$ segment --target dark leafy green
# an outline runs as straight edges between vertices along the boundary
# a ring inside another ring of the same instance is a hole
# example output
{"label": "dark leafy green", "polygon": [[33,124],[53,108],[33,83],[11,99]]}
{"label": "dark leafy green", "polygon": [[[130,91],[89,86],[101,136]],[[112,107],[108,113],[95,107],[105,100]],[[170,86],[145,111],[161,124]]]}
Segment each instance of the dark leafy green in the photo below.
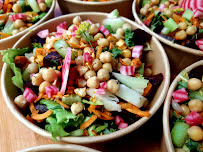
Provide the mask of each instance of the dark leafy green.
{"label": "dark leafy green", "polygon": [[190,139],[189,142],[185,143],[185,144],[190,150],[190,152],[203,152],[202,150],[200,150],[201,143],[197,142],[194,141]]}
{"label": "dark leafy green", "polygon": [[111,48],[111,53],[113,54],[113,58],[115,58],[120,55],[121,55],[122,52],[123,51],[117,48],[113,48],[112,50]]}
{"label": "dark leafy green", "polygon": [[34,17],[32,21],[29,22],[34,23],[36,23],[37,22],[44,17],[47,13],[43,12],[45,13],[40,13],[42,14],[35,16],[37,17]]}
{"label": "dark leafy green", "polygon": [[32,44],[33,48],[43,48],[42,44],[41,43],[37,43],[35,42],[33,43]]}
{"label": "dark leafy green", "polygon": [[184,117],[180,115],[179,114],[179,118],[176,114],[174,110],[173,113],[172,119],[171,119],[174,125],[178,122],[185,122],[184,119]]}
{"label": "dark leafy green", "polygon": [[132,29],[127,29],[123,32],[125,32],[125,44],[130,47],[134,46],[135,44],[133,40],[133,37],[134,33],[130,30]]}
{"label": "dark leafy green", "polygon": [[187,82],[178,82],[179,86],[178,84],[178,89],[187,88]]}
{"label": "dark leafy green", "polygon": [[109,32],[112,33],[113,33],[113,31],[110,25],[104,25]]}

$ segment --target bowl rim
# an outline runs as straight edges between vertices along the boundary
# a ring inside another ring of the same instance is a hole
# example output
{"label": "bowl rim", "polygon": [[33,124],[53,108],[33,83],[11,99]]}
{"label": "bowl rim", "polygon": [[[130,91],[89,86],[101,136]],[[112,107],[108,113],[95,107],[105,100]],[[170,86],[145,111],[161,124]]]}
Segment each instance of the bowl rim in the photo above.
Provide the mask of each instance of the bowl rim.
{"label": "bowl rim", "polygon": [[100,151],[87,147],[79,145],[69,144],[46,144],[48,145],[43,145],[31,147],[24,149],[16,151],[19,152],[30,152],[34,150],[36,151],[37,150],[41,150],[39,151],[46,150],[74,150],[72,149],[77,150],[81,150],[87,152],[100,152]]}
{"label": "bowl rim", "polygon": [[64,0],[64,1],[76,4],[81,5],[85,5],[96,6],[100,6],[114,4],[120,3],[128,0],[117,0],[102,2],[91,2],[76,0]]}
{"label": "bowl rim", "polygon": [[[171,95],[177,86],[177,83],[180,79],[179,75],[181,72],[176,76],[176,77],[171,84],[169,89],[168,92],[167,96],[164,103],[163,114],[163,131],[166,144],[166,146],[168,150],[168,151],[173,152],[174,152],[174,147],[172,143],[170,131],[169,120],[169,114],[171,99]],[[203,60],[199,60],[201,61],[198,61],[192,64],[184,69],[182,70],[187,70],[185,71],[189,72],[193,69],[201,65],[203,65]]]}
{"label": "bowl rim", "polygon": [[28,32],[42,23],[45,22],[46,18],[53,12],[54,12],[54,11],[56,4],[56,0],[53,0],[52,4],[47,13],[43,18],[36,23],[34,24],[30,27],[25,30],[18,33],[16,35],[10,36],[4,39],[0,40],[0,43],[4,43],[5,42],[16,38],[22,35],[24,35]]}
{"label": "bowl rim", "polygon": [[[162,104],[166,96],[168,89],[170,81],[170,68],[168,59],[163,47],[160,43],[156,38],[152,37],[152,40],[157,44],[160,51],[160,53],[164,59],[165,74],[164,81],[163,80],[164,86],[165,86],[156,102],[155,106],[151,109],[150,108],[150,113],[151,113],[150,117],[144,117],[140,119],[126,128],[106,135],[90,137],[63,137],[57,138],[58,140],[66,142],[77,143],[85,144],[103,142],[105,141],[114,139],[125,135],[137,129],[141,126],[148,120],[152,117]],[[5,72],[6,71],[8,67],[6,63],[4,63],[2,71],[1,82],[2,93],[8,107],[17,119],[29,128],[36,133],[51,139],[51,134],[47,131],[33,124],[26,119],[21,113],[16,110],[16,107],[7,94],[5,87],[5,82],[4,80],[6,79]],[[76,16],[90,15],[91,16],[107,16],[108,14],[109,13],[91,12],[83,12],[81,13],[75,13],[61,16],[50,20],[33,29],[32,32],[36,31],[38,27],[40,27],[44,26],[44,25],[57,20]],[[122,17],[124,20],[138,28],[142,29],[138,24],[124,17]],[[20,39],[13,47],[14,48],[25,38],[31,33],[29,32]],[[81,140],[78,139],[83,139]]]}
{"label": "bowl rim", "polygon": [[176,43],[174,43],[160,36],[154,32],[152,31],[145,25],[144,24],[140,19],[137,14],[137,12],[136,8],[137,2],[139,0],[134,0],[133,4],[132,5],[132,9],[133,15],[135,19],[135,21],[137,21],[139,25],[141,25],[146,31],[147,32],[152,35],[156,37],[157,39],[166,44],[172,47],[185,52],[199,56],[203,56],[203,51],[194,49],[180,45]]}

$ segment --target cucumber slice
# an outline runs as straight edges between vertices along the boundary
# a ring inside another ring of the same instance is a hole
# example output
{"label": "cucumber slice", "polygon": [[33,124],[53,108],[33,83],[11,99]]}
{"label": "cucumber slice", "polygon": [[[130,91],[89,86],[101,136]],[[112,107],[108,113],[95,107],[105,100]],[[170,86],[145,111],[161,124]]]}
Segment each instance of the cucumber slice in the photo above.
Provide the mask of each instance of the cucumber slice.
{"label": "cucumber slice", "polygon": [[54,46],[54,47],[60,55],[64,58],[65,58],[67,52],[68,46],[68,45],[63,39],[59,39],[61,40],[56,41],[53,46]]}
{"label": "cucumber slice", "polygon": [[115,33],[118,28],[122,28],[122,27],[125,22],[121,17],[116,18],[112,19],[108,18],[103,20],[103,24],[106,25],[110,25],[114,33]]}
{"label": "cucumber slice", "polygon": [[177,25],[175,21],[171,18],[169,18],[164,24],[164,26],[168,28],[170,31],[171,32],[175,31],[179,26]]}
{"label": "cucumber slice", "polygon": [[171,132],[171,135],[172,141],[174,145],[174,146],[179,148],[183,146],[186,141],[186,140],[188,137],[187,131],[189,127],[190,129],[190,125],[186,124],[188,123],[181,122],[177,122],[179,123],[176,123]]}
{"label": "cucumber slice", "polygon": [[8,19],[5,25],[3,31],[2,29],[2,33],[6,33],[12,35],[12,31],[15,29],[14,24],[14,22],[12,21],[9,20],[11,19]]}
{"label": "cucumber slice", "polygon": [[45,4],[50,8],[52,4],[53,0],[45,0]]}
{"label": "cucumber slice", "polygon": [[38,4],[36,0],[27,0],[28,4],[29,4],[33,11],[37,13],[41,11],[40,10]]}
{"label": "cucumber slice", "polygon": [[187,19],[189,22],[190,20],[194,14],[192,10],[188,9],[186,9],[182,16],[183,17]]}

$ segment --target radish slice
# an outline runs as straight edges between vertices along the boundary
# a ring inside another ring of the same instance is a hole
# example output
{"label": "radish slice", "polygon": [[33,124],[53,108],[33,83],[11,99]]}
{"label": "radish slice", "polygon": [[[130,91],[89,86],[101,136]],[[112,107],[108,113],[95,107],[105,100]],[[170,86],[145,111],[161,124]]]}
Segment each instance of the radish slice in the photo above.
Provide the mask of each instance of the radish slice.
{"label": "radish slice", "polygon": [[118,127],[118,129],[123,129],[129,126],[128,125],[128,124],[124,122],[121,122]]}
{"label": "radish slice", "polygon": [[203,123],[203,118],[195,111],[193,111],[189,113],[185,118],[185,122],[191,126],[194,126],[199,125]]}
{"label": "radish slice", "polygon": [[143,23],[147,26],[149,26],[151,22],[149,20],[145,19],[144,18]]}
{"label": "radish slice", "polygon": [[87,52],[86,51],[83,55],[84,59],[86,62],[90,62],[90,64],[93,60],[93,57]]}
{"label": "radish slice", "polygon": [[185,101],[189,100],[189,98],[187,92],[185,88],[181,88],[183,89],[176,90],[176,91],[172,93],[172,97],[174,98],[175,102],[180,103],[181,103]]}
{"label": "radish slice", "polygon": [[48,97],[50,98],[54,95],[56,95],[59,91],[59,89],[57,87],[53,86],[48,86],[44,88],[46,89],[45,90]]}
{"label": "radish slice", "polygon": [[102,82],[101,84],[100,82],[100,88],[103,89],[107,89],[107,83],[106,82]]}
{"label": "radish slice", "polygon": [[67,22],[64,22],[60,24],[56,27],[57,30],[57,34],[56,32],[57,37],[61,37],[63,33],[63,32],[67,30]]}
{"label": "radish slice", "polygon": [[78,29],[77,28],[75,25],[72,29],[72,37],[75,37],[76,36],[76,32],[74,32]]}
{"label": "radish slice", "polygon": [[105,90],[100,88],[101,89],[96,89],[96,94],[103,95],[105,95]]}
{"label": "radish slice", "polygon": [[135,70],[135,66],[121,66],[120,69],[120,73],[123,75],[134,75]]}
{"label": "radish slice", "polygon": [[44,0],[37,0],[38,4],[40,3],[44,3],[46,1]]}
{"label": "radish slice", "polygon": [[120,123],[125,121],[121,118],[121,117],[117,115],[114,119],[116,125],[119,126]]}
{"label": "radish slice", "polygon": [[71,56],[71,49],[72,48],[68,47],[66,56],[62,67],[62,86],[60,92],[64,95],[66,89],[69,73],[70,68]]}
{"label": "radish slice", "polygon": [[200,40],[196,40],[195,42],[198,47],[203,51],[203,39],[198,39]]}
{"label": "radish slice", "polygon": [[162,12],[162,10],[166,7],[165,4],[162,3],[159,8],[159,11]]}
{"label": "radish slice", "polygon": [[106,36],[110,33],[106,28],[104,25],[101,25],[99,28],[100,31]]}
{"label": "radish slice", "polygon": [[18,19],[25,20],[27,16],[26,14],[20,13],[19,14],[9,15],[9,19],[12,21],[14,21]]}
{"label": "radish slice", "polygon": [[134,47],[132,51],[132,57],[135,58],[139,58],[140,59],[142,54],[143,48],[143,46],[141,45],[138,45],[134,46]]}
{"label": "radish slice", "polygon": [[43,30],[37,33],[37,35],[41,38],[45,38],[49,36],[49,31],[50,30],[46,29],[44,30]]}
{"label": "radish slice", "polygon": [[87,19],[86,21],[90,23],[91,26],[93,23],[91,20]]}
{"label": "radish slice", "polygon": [[25,88],[25,90],[23,94],[23,95],[28,102],[32,102],[36,100],[37,99],[37,95],[32,91],[33,90],[29,88]]}
{"label": "radish slice", "polygon": [[0,9],[1,9],[3,5],[3,1],[1,0],[0,1]]}

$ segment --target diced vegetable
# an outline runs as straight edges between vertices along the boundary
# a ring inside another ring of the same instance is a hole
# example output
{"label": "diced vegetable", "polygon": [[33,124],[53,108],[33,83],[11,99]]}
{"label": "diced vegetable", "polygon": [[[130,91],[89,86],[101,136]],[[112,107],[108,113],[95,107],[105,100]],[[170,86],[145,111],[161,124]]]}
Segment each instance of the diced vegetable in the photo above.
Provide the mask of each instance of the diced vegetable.
{"label": "diced vegetable", "polygon": [[186,123],[190,125],[190,126],[194,126],[199,125],[203,123],[203,118],[195,111],[193,111],[189,113],[185,118]]}
{"label": "diced vegetable", "polygon": [[181,103],[185,101],[189,100],[189,98],[187,92],[185,88],[183,88],[178,90],[177,90],[172,93],[172,96],[177,103]]}
{"label": "diced vegetable", "polygon": [[86,51],[83,55],[84,59],[86,62],[90,62],[90,64],[93,60],[93,57],[87,52]]}
{"label": "diced vegetable", "polygon": [[187,19],[189,22],[190,20],[194,14],[192,10],[188,9],[186,9],[182,16],[183,17]]}
{"label": "diced vegetable", "polygon": [[107,89],[107,83],[105,82],[101,82],[100,84],[100,88],[103,89]]}
{"label": "diced vegetable", "polygon": [[121,122],[118,127],[118,129],[123,129],[129,126],[128,125],[128,124],[124,122]]}
{"label": "diced vegetable", "polygon": [[59,91],[59,89],[57,87],[53,86],[48,86],[44,88],[46,89],[45,90],[48,97],[50,98],[54,95],[56,95]]}
{"label": "diced vegetable", "polygon": [[43,30],[37,33],[37,35],[41,38],[45,38],[49,36],[49,31],[50,30],[46,29],[44,30]]}
{"label": "diced vegetable", "polygon": [[165,7],[165,4],[160,4],[159,11],[162,12],[162,11]]}
{"label": "diced vegetable", "polygon": [[145,5],[150,3],[150,0],[143,0],[142,3],[142,7],[145,6]]}
{"label": "diced vegetable", "polygon": [[52,4],[53,0],[45,0],[45,4],[50,8]]}
{"label": "diced vegetable", "polygon": [[119,17],[117,18],[112,19],[108,18],[103,20],[103,21],[104,26],[105,24],[110,25],[113,31],[113,32],[117,32],[115,31],[119,28],[123,28],[122,27],[125,22],[121,17]]}
{"label": "diced vegetable", "polygon": [[54,47],[60,55],[64,58],[65,58],[67,52],[68,46],[68,45],[63,39],[59,39],[61,40],[56,41],[53,46],[54,46]]}
{"label": "diced vegetable", "polygon": [[2,29],[2,33],[6,33],[12,35],[12,31],[15,29],[14,24],[14,22],[9,19],[8,19],[5,25],[3,31]]}
{"label": "diced vegetable", "polygon": [[70,96],[64,97],[62,98],[62,102],[63,102],[68,105],[71,105],[76,102],[82,102],[82,98],[79,96],[75,94],[71,94]]}
{"label": "diced vegetable", "polygon": [[125,122],[124,121],[121,117],[117,115],[114,119],[115,120],[115,124],[118,126],[121,122]]}
{"label": "diced vegetable", "polygon": [[37,99],[37,95],[29,88],[25,88],[25,90],[23,94],[23,95],[28,102],[32,102],[36,100]]}
{"label": "diced vegetable", "polygon": [[[201,89],[197,91],[191,91],[189,92],[189,97],[190,99],[198,99],[200,100],[203,101],[203,91],[201,92]],[[203,89],[202,90],[203,90]]]}
{"label": "diced vegetable", "polygon": [[175,31],[179,26],[177,25],[175,21],[171,18],[169,18],[164,24],[164,26],[168,28],[170,31],[171,32]]}
{"label": "diced vegetable", "polygon": [[103,103],[98,100],[96,100],[96,102],[89,101],[85,100],[82,100],[83,103],[94,105],[105,105]]}
{"label": "diced vegetable", "polygon": [[9,15],[9,17],[10,21],[14,21],[18,19],[25,20],[27,16],[28,15],[21,13],[17,13],[19,14]]}
{"label": "diced vegetable", "polygon": [[103,95],[105,94],[105,90],[103,89],[97,89],[96,92],[96,94]]}
{"label": "diced vegetable", "polygon": [[70,131],[70,136],[76,137],[83,136],[84,132],[83,134],[83,129],[79,129],[75,130],[71,132]]}
{"label": "diced vegetable", "polygon": [[143,48],[143,46],[141,45],[138,45],[134,46],[134,47],[132,51],[132,57],[135,58],[139,58],[140,59],[142,54]]}
{"label": "diced vegetable", "polygon": [[119,13],[117,9],[115,9],[110,13],[108,14],[108,18],[114,19],[115,18],[119,17]]}
{"label": "diced vegetable", "polygon": [[100,31],[106,36],[110,33],[104,25],[101,25],[99,28]]}
{"label": "diced vegetable", "polygon": [[135,66],[121,66],[120,69],[120,73],[123,75],[132,75],[130,76],[134,75],[135,70]]}
{"label": "diced vegetable", "polygon": [[167,35],[171,32],[170,31],[167,27],[164,27],[161,31],[162,34]]}
{"label": "diced vegetable", "polygon": [[39,6],[36,0],[27,0],[28,4],[29,4],[33,11],[37,13],[40,12]]}
{"label": "diced vegetable", "polygon": [[25,69],[22,74],[22,77],[25,82],[28,82],[30,79],[30,74],[27,69]]}

